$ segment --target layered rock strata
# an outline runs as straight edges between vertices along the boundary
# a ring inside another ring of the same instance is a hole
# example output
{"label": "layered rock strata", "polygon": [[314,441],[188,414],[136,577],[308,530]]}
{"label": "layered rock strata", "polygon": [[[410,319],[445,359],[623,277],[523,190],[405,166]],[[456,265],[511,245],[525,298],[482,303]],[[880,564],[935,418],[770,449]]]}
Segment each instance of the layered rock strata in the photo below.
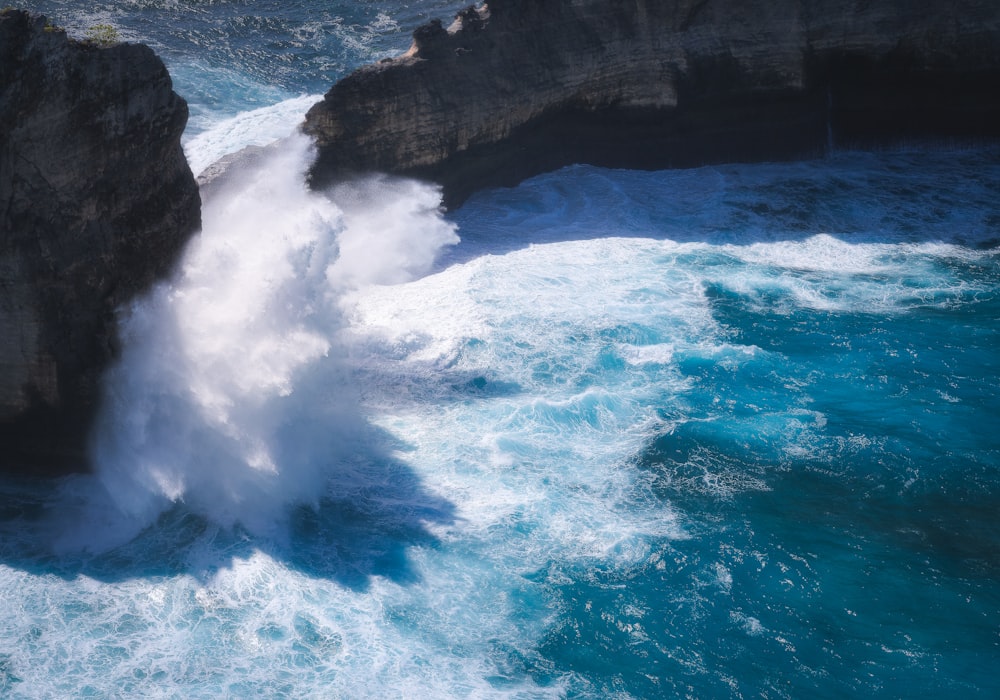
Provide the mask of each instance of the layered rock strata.
{"label": "layered rock strata", "polygon": [[72,40],[41,17],[14,10],[0,11],[0,471],[57,472],[86,467],[86,435],[99,400],[99,379],[119,349],[114,311],[170,271],[191,234],[200,226],[200,194],[179,142],[188,115],[186,102],[173,92],[171,80],[161,60],[146,46],[132,44],[102,45]]}
{"label": "layered rock strata", "polygon": [[319,144],[311,179],[317,187],[350,173],[375,170],[433,179],[445,185],[446,199],[453,205],[479,187],[514,183],[530,175],[579,161],[613,167],[656,168],[728,161],[779,159],[821,153],[830,146],[868,146],[922,138],[1000,138],[1000,4],[992,0],[576,0],[493,0],[461,12],[449,28],[435,22],[416,30],[412,48],[405,55],[362,68],[338,82],[308,114],[304,128]]}

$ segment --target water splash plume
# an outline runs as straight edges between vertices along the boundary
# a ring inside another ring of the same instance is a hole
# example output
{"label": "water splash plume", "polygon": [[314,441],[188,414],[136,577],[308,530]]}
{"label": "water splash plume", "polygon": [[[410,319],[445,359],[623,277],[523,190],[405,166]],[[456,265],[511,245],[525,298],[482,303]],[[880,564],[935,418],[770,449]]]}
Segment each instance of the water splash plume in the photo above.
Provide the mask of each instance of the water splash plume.
{"label": "water splash plume", "polygon": [[352,183],[326,194],[309,191],[303,182],[312,147],[304,136],[292,136],[256,166],[227,180],[205,205],[203,233],[192,242],[174,279],[159,286],[124,312],[121,323],[124,346],[121,362],[106,377],[106,398],[94,432],[92,453],[100,496],[89,496],[89,521],[105,535],[72,535],[69,543],[93,547],[128,537],[177,501],[221,525],[241,524],[256,534],[272,533],[289,503],[314,503],[323,493],[329,472],[365,445],[356,445],[364,420],[357,407],[350,369],[338,349],[338,331],[344,326],[338,296],[361,285],[400,283],[427,272],[441,249],[458,241],[454,225],[442,219],[439,192],[424,184],[378,177]]}

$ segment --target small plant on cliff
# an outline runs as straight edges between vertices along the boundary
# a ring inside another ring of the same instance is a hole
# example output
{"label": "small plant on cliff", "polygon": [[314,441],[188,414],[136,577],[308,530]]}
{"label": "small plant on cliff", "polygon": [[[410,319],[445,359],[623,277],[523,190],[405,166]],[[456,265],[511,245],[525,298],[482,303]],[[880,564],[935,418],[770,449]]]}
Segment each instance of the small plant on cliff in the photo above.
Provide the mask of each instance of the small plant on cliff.
{"label": "small plant on cliff", "polygon": [[88,29],[85,37],[87,41],[102,46],[109,46],[119,43],[120,39],[118,32],[112,25],[106,24],[98,24],[92,26]]}

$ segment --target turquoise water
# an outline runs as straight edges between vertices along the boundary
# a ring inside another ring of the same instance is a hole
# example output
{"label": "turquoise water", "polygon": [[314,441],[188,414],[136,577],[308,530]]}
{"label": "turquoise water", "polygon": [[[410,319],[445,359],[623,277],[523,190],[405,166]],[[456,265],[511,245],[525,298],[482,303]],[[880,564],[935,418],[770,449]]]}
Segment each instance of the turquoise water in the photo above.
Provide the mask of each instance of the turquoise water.
{"label": "turquoise water", "polygon": [[[377,178],[314,195],[300,184],[311,155],[306,141],[292,137],[269,164],[206,201],[205,226],[177,278],[121,314],[127,342],[122,362],[107,378],[108,406],[93,437],[98,474],[50,484],[0,481],[0,697],[622,697],[995,697],[1000,690],[1000,433],[1000,154],[993,148],[834,154],[822,160],[646,173],[573,166],[509,189],[483,192],[445,216],[433,186]],[[71,29],[105,21],[161,50],[195,116],[184,142],[192,164],[207,164],[234,147],[286,135],[318,93],[351,66],[405,49],[414,23],[457,9],[449,3],[149,2],[31,3]]]}

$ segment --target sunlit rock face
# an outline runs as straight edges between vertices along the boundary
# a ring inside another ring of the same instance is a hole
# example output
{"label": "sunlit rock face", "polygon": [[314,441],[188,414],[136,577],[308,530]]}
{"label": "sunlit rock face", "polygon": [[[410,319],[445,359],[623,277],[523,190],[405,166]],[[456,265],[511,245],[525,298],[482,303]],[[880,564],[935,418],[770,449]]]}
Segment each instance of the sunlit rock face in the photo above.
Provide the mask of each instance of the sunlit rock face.
{"label": "sunlit rock face", "polygon": [[118,351],[115,310],[170,271],[191,234],[200,226],[200,197],[179,141],[188,117],[186,102],[173,92],[171,80],[161,60],[147,46],[76,41],[38,15],[14,10],[0,11],[0,345],[0,470],[39,473],[85,468],[85,438],[97,404],[99,379]]}
{"label": "sunlit rock face", "polygon": [[403,56],[366,66],[337,83],[308,114],[305,129],[316,138],[320,153],[311,175],[318,186],[351,172],[377,170],[425,177],[443,183],[452,205],[482,186],[515,183],[524,177],[575,162],[630,168],[656,168],[728,161],[781,159],[821,153],[832,145],[862,146],[925,138],[972,139],[1000,137],[1000,4],[986,0],[804,0],[692,0],[617,2],[606,0],[496,0],[461,12],[449,28],[434,22],[415,31],[413,47]]}

